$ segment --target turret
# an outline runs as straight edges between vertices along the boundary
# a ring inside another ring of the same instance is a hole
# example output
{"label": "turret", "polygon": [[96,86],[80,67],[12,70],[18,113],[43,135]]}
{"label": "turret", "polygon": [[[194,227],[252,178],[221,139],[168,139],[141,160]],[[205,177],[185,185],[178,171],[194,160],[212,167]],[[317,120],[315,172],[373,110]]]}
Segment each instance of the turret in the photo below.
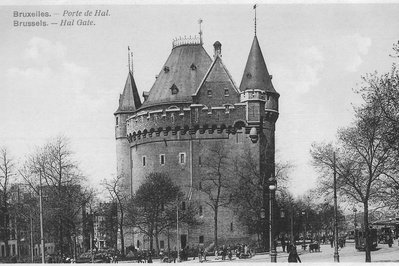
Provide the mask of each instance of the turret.
{"label": "turret", "polygon": [[115,118],[115,133],[116,143],[117,165],[117,176],[124,176],[125,183],[131,186],[131,179],[130,154],[130,149],[127,137],[126,122],[129,116],[131,116],[137,109],[141,107],[141,102],[132,72],[129,68],[128,76],[124,88],[123,92],[120,96],[119,101],[119,105],[117,110],[114,114]]}
{"label": "turret", "polygon": [[248,104],[250,109],[255,108],[257,105],[262,106],[262,110],[253,117],[252,118],[250,113],[249,121],[260,121],[261,116],[268,121],[275,122],[278,117],[278,103],[279,95],[274,88],[272,81],[272,77],[269,73],[265,63],[263,55],[256,35],[254,37],[252,44],[246,65],[239,89],[241,92],[241,102],[249,102]]}

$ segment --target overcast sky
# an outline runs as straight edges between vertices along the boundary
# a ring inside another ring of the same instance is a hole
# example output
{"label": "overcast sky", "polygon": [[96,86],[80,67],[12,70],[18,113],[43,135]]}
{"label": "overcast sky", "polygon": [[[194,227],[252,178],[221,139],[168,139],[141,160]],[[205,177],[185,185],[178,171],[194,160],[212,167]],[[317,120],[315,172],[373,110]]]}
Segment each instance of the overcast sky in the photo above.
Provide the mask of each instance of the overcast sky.
{"label": "overcast sky", "polygon": [[[92,184],[98,185],[102,179],[111,177],[116,174],[114,127],[114,113],[128,73],[127,60],[127,48],[129,44],[134,54],[134,75],[140,95],[151,88],[157,74],[171,52],[174,37],[199,34],[198,18],[202,19],[204,47],[212,57],[213,51],[212,44],[217,40],[222,43],[222,57],[236,84],[240,83],[254,33],[252,3],[237,5],[88,5],[0,6],[0,146],[6,146],[18,160],[60,133],[69,138],[77,160]],[[312,142],[331,141],[335,139],[337,129],[349,125],[353,117],[352,104],[360,104],[360,99],[353,91],[361,81],[361,75],[375,71],[384,72],[389,70],[393,59],[389,57],[393,43],[399,41],[399,4],[289,4],[279,5],[258,2],[257,36],[276,90],[280,93],[280,114],[276,128],[276,146],[279,159],[291,161],[295,166],[291,174],[291,190],[296,196],[315,186],[317,174],[310,165],[310,146]],[[108,17],[63,17],[64,11],[93,11],[98,10],[109,10]],[[48,11],[52,18],[14,18],[14,11],[23,12]],[[14,21],[41,21],[58,24],[45,27],[14,27]],[[61,19],[75,19],[74,26],[66,27],[59,26]],[[93,20],[93,26],[77,26],[77,19]]]}

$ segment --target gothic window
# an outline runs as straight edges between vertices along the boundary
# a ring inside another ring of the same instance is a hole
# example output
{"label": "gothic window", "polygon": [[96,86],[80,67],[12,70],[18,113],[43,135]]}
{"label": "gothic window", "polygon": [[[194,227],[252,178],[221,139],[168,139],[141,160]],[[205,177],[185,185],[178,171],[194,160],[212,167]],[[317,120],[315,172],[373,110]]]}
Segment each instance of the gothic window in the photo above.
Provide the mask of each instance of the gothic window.
{"label": "gothic window", "polygon": [[203,216],[203,210],[202,206],[199,206],[199,216]]}
{"label": "gothic window", "polygon": [[231,222],[230,225],[230,230],[232,233],[233,229],[233,222]]}
{"label": "gothic window", "polygon": [[119,117],[116,117],[116,125],[120,124],[119,123]]}
{"label": "gothic window", "polygon": [[199,185],[199,190],[202,190],[202,182],[200,180]]}
{"label": "gothic window", "polygon": [[168,68],[170,67],[166,66],[164,68],[164,72],[167,73],[168,73],[170,69]]}
{"label": "gothic window", "polygon": [[142,159],[142,165],[145,166],[146,166],[146,156],[143,156]]}
{"label": "gothic window", "polygon": [[160,154],[160,163],[161,165],[165,165],[165,154]]}
{"label": "gothic window", "polygon": [[190,68],[192,69],[190,70],[196,70],[197,68],[195,64],[193,64],[195,63],[191,64]]}
{"label": "gothic window", "polygon": [[160,242],[160,248],[163,249],[164,249],[164,242],[162,239]]}
{"label": "gothic window", "polygon": [[179,94],[178,93],[179,91],[176,85],[174,84],[173,84],[170,89],[172,94],[173,95]]}
{"label": "gothic window", "polygon": [[183,212],[184,211],[186,210],[186,202],[184,201],[183,200],[181,208]]}
{"label": "gothic window", "polygon": [[212,97],[212,90],[210,89],[208,89],[207,92],[208,97]]}
{"label": "gothic window", "polygon": [[224,96],[227,96],[225,97],[229,96],[229,89],[225,88],[227,89],[224,89]]}

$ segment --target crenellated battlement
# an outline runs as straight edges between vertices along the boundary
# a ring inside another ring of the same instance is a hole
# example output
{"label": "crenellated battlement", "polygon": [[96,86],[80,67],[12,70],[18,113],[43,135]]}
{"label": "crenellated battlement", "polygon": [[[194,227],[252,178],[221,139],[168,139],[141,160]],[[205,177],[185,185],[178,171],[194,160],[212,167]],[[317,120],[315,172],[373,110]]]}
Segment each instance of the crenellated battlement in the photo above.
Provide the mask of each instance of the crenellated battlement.
{"label": "crenellated battlement", "polygon": [[266,101],[266,92],[262,90],[256,89],[248,89],[240,93],[240,100],[241,102],[252,101]]}
{"label": "crenellated battlement", "polygon": [[193,36],[193,38],[190,34],[190,36],[183,36],[185,37],[179,36],[181,37],[175,38],[172,42],[172,49],[180,46],[187,45],[200,45],[201,43],[201,38],[197,36]]}
{"label": "crenellated battlement", "polygon": [[233,134],[236,132],[236,129],[246,126],[245,120],[246,114],[246,104],[241,103],[227,104],[217,107],[211,107],[201,104],[192,104],[188,107],[184,107],[180,108],[176,106],[171,106],[164,109],[141,111],[127,119],[127,134],[129,142],[135,141],[138,139],[162,135],[166,136],[170,133],[175,136],[179,132],[183,135],[188,133],[193,134],[198,131],[203,134],[206,130],[209,133],[220,133],[225,132]]}

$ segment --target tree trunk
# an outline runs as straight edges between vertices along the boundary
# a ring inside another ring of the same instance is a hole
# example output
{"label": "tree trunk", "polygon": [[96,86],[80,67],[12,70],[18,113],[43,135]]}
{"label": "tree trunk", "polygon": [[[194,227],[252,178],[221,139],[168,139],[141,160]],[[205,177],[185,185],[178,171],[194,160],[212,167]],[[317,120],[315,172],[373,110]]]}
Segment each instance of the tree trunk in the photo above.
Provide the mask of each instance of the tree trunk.
{"label": "tree trunk", "polygon": [[60,254],[62,258],[64,254],[63,243],[63,225],[62,227],[63,220],[60,214],[59,217],[59,244]]}
{"label": "tree trunk", "polygon": [[368,202],[364,202],[364,221],[365,239],[365,262],[371,262],[371,243],[369,226],[368,219]]}
{"label": "tree trunk", "polygon": [[120,230],[121,246],[121,255],[124,256],[125,254],[124,239],[123,222],[123,218],[124,220],[123,216],[124,216],[123,212],[121,212],[120,225]]}
{"label": "tree trunk", "polygon": [[159,237],[158,230],[158,226],[156,226],[155,229],[155,239],[156,245],[155,243],[156,248],[156,252],[158,252],[155,254],[159,254],[160,250],[159,245]]}
{"label": "tree trunk", "polygon": [[10,255],[10,251],[8,243],[9,237],[9,233],[10,233],[8,229],[8,215],[7,200],[5,194],[4,196],[5,200],[4,201],[5,204],[4,209],[4,234],[5,252],[5,257],[7,257]]}
{"label": "tree trunk", "polygon": [[151,227],[149,237],[150,244],[149,242],[150,246],[149,250],[152,251],[153,249],[153,230]]}
{"label": "tree trunk", "polygon": [[214,219],[214,247],[217,248],[218,248],[218,206],[215,206]]}

